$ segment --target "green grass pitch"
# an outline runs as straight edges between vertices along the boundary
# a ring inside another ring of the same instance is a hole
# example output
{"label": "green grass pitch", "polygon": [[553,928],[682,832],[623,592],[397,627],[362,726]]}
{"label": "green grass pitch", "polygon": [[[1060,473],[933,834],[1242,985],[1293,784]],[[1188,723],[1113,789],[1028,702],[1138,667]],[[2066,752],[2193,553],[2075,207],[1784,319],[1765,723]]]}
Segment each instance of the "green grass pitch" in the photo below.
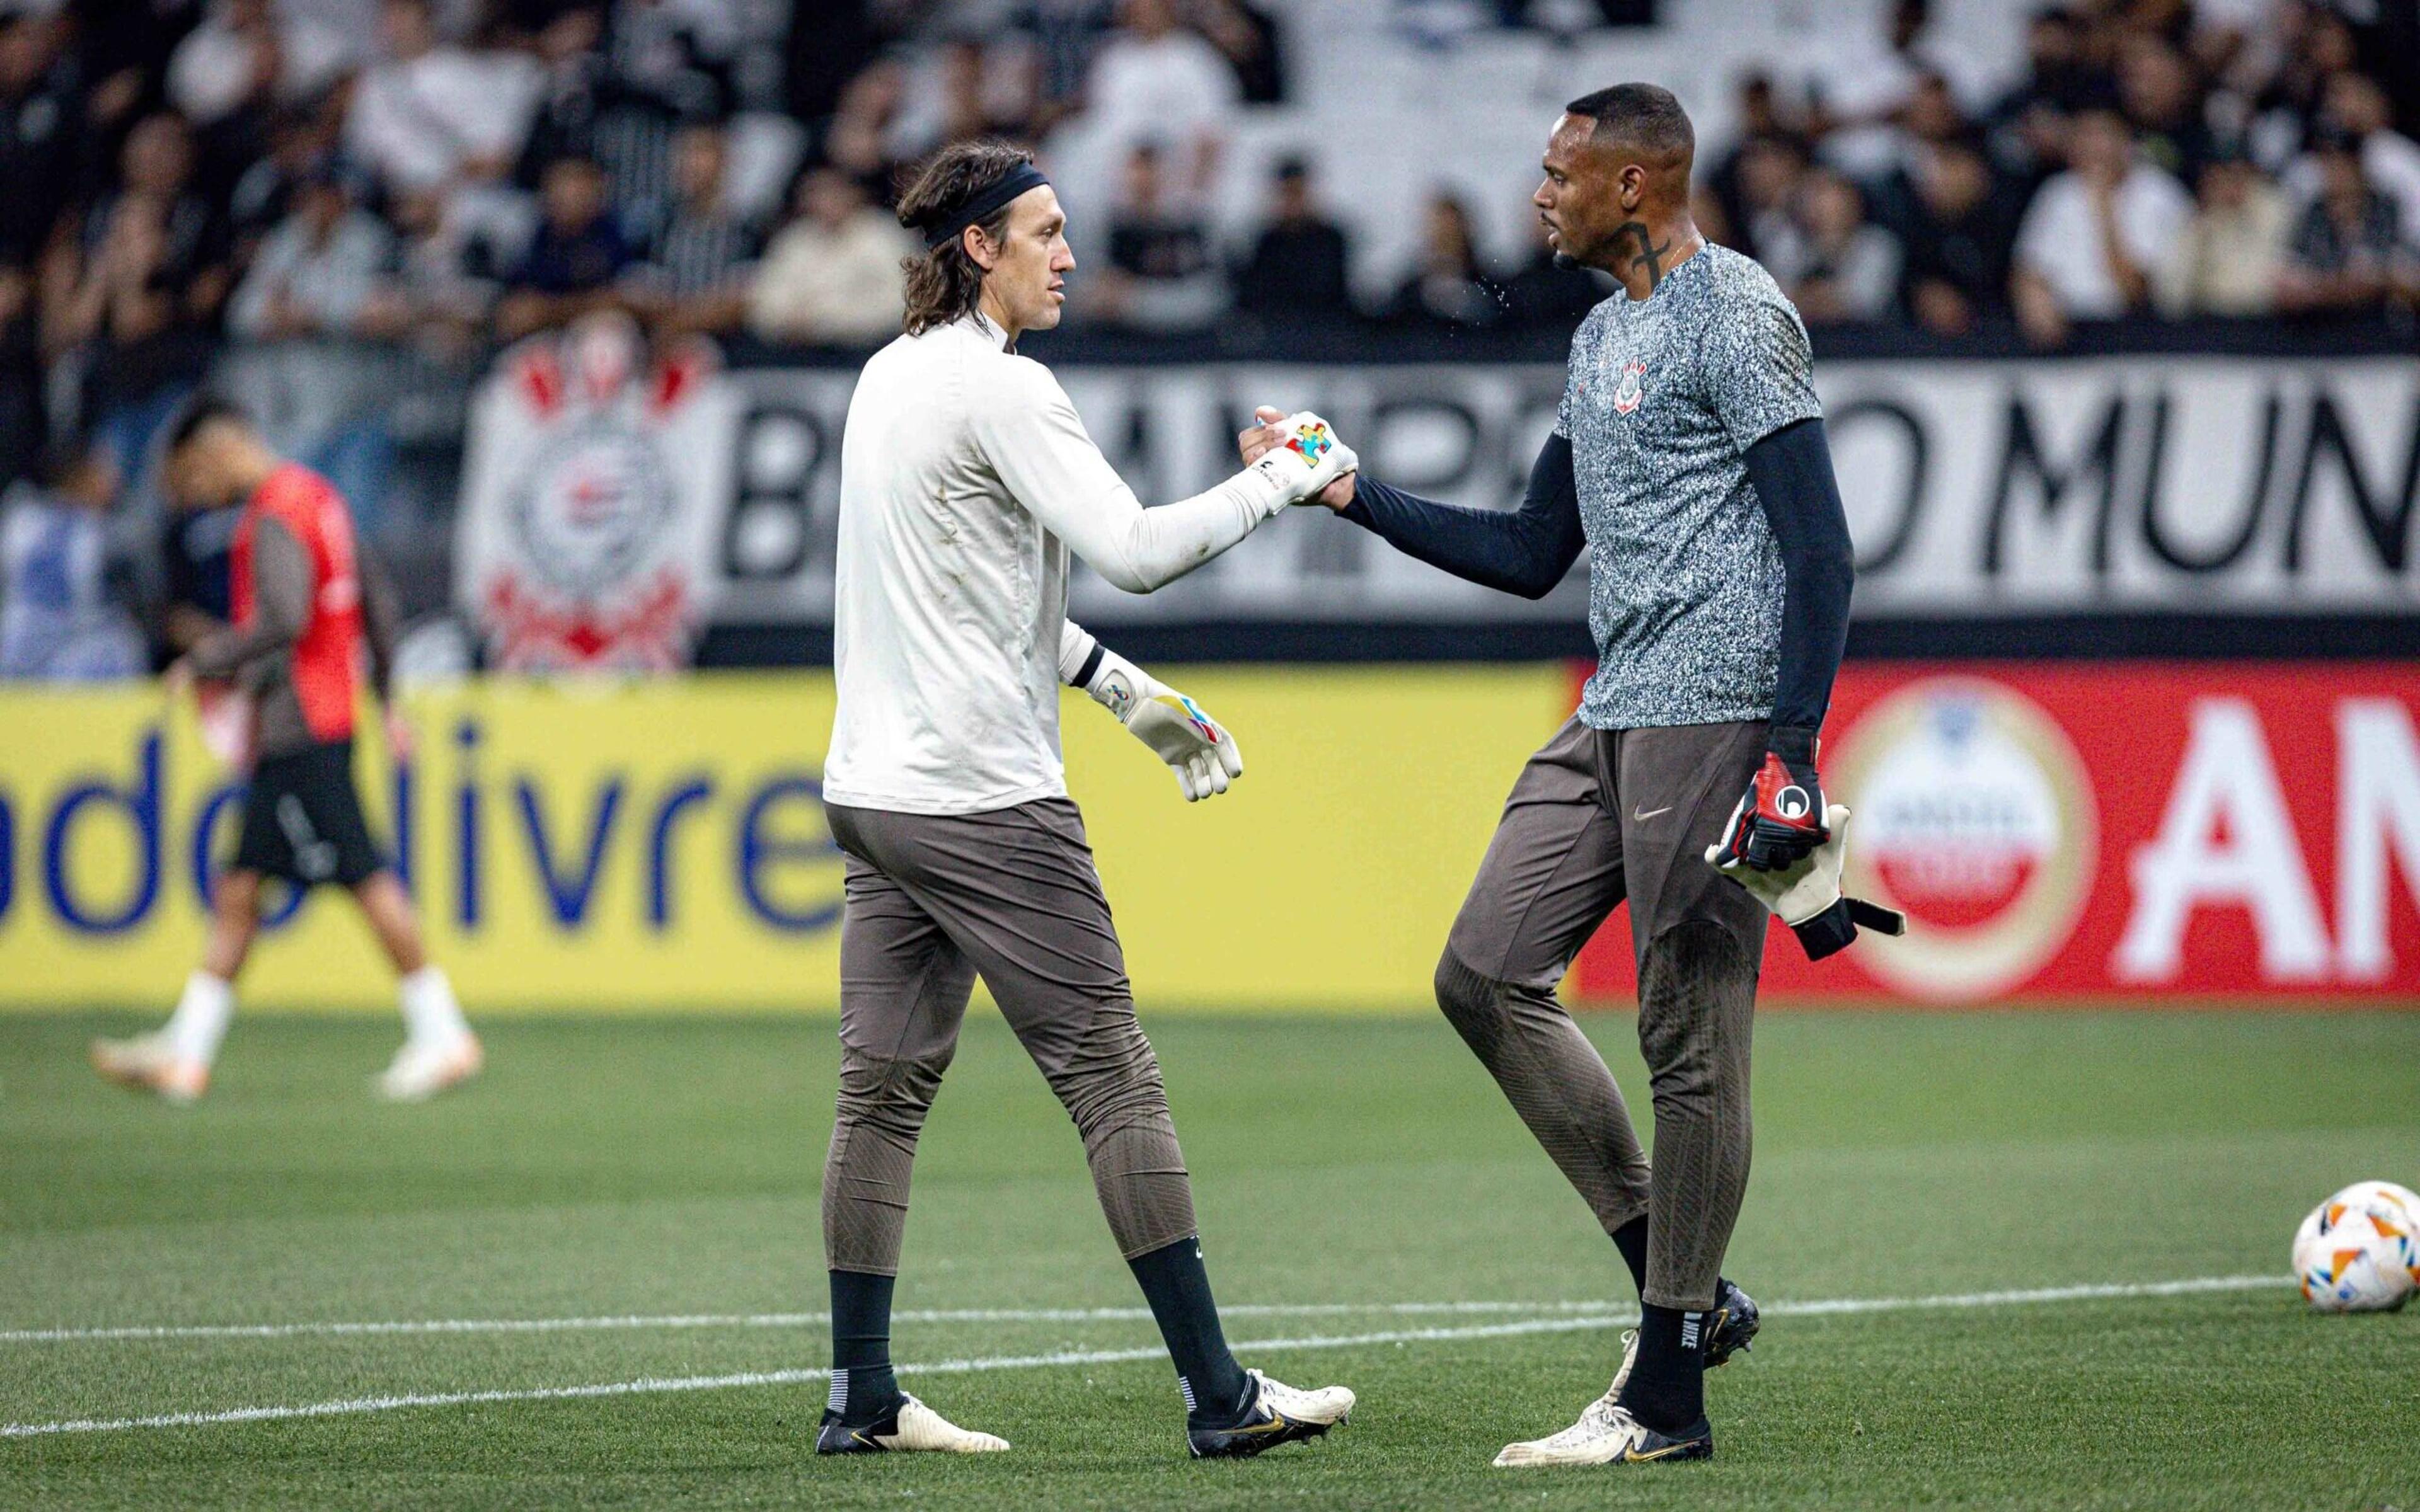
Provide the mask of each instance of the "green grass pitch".
{"label": "green grass pitch", "polygon": [[[680,1018],[495,1021],[489,1075],[461,1095],[420,1109],[374,1104],[365,1081],[392,1046],[386,1023],[266,1017],[239,1022],[209,1101],[180,1112],[103,1088],[83,1065],[83,1041],[125,1016],[0,1019],[0,1424],[39,1425],[418,1396],[496,1397],[320,1416],[0,1437],[0,1506],[1446,1506],[2420,1508],[2420,1316],[2313,1317],[2286,1284],[2286,1247],[2303,1211],[2341,1181],[2379,1175],[2420,1184],[2420,1017],[2392,1014],[1771,1012],[1757,1026],[1757,1168],[1727,1270],[1775,1308],[1753,1355],[1709,1377],[1719,1454],[1711,1464],[1609,1471],[1495,1472],[1498,1445],[1561,1427],[1605,1384],[1631,1293],[1613,1252],[1454,1036],[1432,1015],[1364,1019],[1149,1017],[1194,1174],[1213,1274],[1245,1359],[1295,1383],[1348,1382],[1361,1397],[1348,1428],[1249,1463],[1186,1460],[1175,1385],[1096,1210],[1072,1130],[995,1015],[978,1010],[925,1136],[900,1298],[897,1358],[975,1367],[905,1378],[947,1414],[1014,1441],[1004,1457],[816,1459],[811,1452],[826,1354],[816,1189],[836,1059],[830,1021]],[[90,1336],[99,1328],[579,1319],[579,1327]],[[2024,1301],[1967,1294],[2273,1276],[2199,1291]],[[1639,1108],[1645,1104],[1628,1018],[1589,1022]],[[778,1383],[530,1399],[555,1388],[768,1376]],[[1953,1304],[1826,1310],[1807,1304],[1926,1297]]]}

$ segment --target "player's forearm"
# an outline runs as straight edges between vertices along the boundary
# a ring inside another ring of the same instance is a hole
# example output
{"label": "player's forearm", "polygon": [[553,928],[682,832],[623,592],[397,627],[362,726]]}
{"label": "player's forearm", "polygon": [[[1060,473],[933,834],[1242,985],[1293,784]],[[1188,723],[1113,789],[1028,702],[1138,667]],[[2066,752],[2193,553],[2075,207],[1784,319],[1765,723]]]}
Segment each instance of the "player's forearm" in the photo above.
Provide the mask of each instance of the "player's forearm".
{"label": "player's forearm", "polygon": [[1146,510],[1124,491],[1099,510],[1071,522],[1061,532],[1075,553],[1115,586],[1129,593],[1147,594],[1195,570],[1233,547],[1291,501],[1268,475],[1249,468],[1200,495]]}
{"label": "player's forearm", "polygon": [[1758,441],[1745,455],[1748,473],[1780,549],[1786,582],[1779,651],[1780,671],[1772,723],[1777,728],[1819,731],[1843,654],[1854,578],[1854,552],[1822,420],[1800,421]]}
{"label": "player's forearm", "polygon": [[188,654],[194,674],[211,679],[231,677],[256,660],[290,649],[299,639],[308,618],[313,594],[314,572],[308,552],[288,530],[275,519],[263,519],[256,530],[252,561],[253,609],[246,623],[208,637]]}
{"label": "player's forearm", "polygon": [[378,556],[365,547],[357,550],[357,565],[363,589],[364,626],[372,687],[381,704],[391,703],[393,671],[400,614],[396,591]]}
{"label": "player's forearm", "polygon": [[1585,545],[1568,439],[1551,436],[1535,462],[1523,505],[1513,512],[1459,507],[1423,499],[1360,476],[1355,483],[1356,500],[1343,516],[1382,536],[1402,552],[1471,581],[1532,599],[1543,597],[1560,582]]}

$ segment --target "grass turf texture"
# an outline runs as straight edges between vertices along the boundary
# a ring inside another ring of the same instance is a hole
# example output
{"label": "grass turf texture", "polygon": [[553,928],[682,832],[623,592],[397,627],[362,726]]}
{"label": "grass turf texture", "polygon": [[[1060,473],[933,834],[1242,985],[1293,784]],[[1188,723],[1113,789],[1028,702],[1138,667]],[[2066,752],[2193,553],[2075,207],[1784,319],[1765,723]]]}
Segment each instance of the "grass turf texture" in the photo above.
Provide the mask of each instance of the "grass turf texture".
{"label": "grass turf texture", "polygon": [[[2274,1290],[1772,1319],[1753,1356],[1709,1378],[1719,1455],[1710,1465],[1514,1473],[1487,1465],[1500,1443],[1559,1428],[1605,1384],[1616,1350],[1611,1328],[1246,1354],[1282,1380],[1353,1384],[1362,1403],[1347,1430],[1244,1465],[1187,1463],[1165,1360],[908,1378],[945,1413],[1014,1441],[1006,1457],[815,1459],[819,1383],[0,1440],[0,1505],[1006,1505],[2410,1507],[2420,1505],[2420,1316],[2315,1318],[2284,1285],[2285,1247],[2303,1211],[2343,1180],[2420,1174],[2420,1019],[2394,1015],[1784,1013],[1758,1025],[1758,1166],[1728,1269],[1768,1303],[2277,1273]],[[0,1328],[814,1311],[824,1305],[815,1196],[836,1058],[828,1021],[505,1021],[489,1026],[490,1074],[463,1095],[418,1109],[372,1103],[365,1079],[391,1048],[384,1023],[269,1017],[240,1023],[209,1101],[180,1112],[102,1088],[83,1066],[85,1038],[126,1020],[0,1018]],[[1614,1253],[1450,1030],[1423,1016],[1383,1020],[1163,1018],[1152,1023],[1195,1178],[1214,1280],[1228,1304],[1631,1301]],[[774,1327],[0,1343],[0,1422],[20,1423],[822,1366],[823,1328]],[[1132,1308],[1140,1303],[1099,1219],[1072,1130],[994,1014],[977,1013],[924,1138],[900,1307]],[[1147,1320],[902,1323],[894,1350],[903,1362],[1150,1347]],[[1237,1317],[1240,1339],[1478,1327],[1553,1314]],[[1628,1018],[1588,1021],[1642,1109]]]}

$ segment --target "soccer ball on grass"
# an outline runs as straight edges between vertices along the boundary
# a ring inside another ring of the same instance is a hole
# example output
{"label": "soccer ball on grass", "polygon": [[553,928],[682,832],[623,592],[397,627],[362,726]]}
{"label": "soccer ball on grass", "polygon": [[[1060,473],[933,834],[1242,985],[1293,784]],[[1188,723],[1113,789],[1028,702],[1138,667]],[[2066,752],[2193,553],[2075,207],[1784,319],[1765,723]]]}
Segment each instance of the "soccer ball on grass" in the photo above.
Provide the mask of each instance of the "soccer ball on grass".
{"label": "soccer ball on grass", "polygon": [[2420,1196],[2389,1181],[2364,1181],[2346,1187],[2327,1198],[2304,1219],[2295,1238],[2291,1260],[2304,1296],[2315,1309],[2331,1312],[2392,1310],[2401,1307],[2420,1284]]}

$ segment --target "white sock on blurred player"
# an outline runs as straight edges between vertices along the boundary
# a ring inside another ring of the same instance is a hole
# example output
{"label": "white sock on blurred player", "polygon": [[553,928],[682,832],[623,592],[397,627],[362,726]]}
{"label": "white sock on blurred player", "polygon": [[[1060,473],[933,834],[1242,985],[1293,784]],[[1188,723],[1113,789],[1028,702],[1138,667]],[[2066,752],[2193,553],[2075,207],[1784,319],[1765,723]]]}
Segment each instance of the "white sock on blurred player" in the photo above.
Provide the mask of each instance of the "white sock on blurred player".
{"label": "white sock on blurred player", "polygon": [[448,1045],[469,1036],[471,1032],[442,969],[429,964],[399,980],[399,1001],[411,1042],[430,1045]]}
{"label": "white sock on blurred player", "polygon": [[231,1019],[234,1004],[232,983],[198,969],[190,975],[176,1009],[161,1035],[178,1058],[206,1067],[213,1063]]}

